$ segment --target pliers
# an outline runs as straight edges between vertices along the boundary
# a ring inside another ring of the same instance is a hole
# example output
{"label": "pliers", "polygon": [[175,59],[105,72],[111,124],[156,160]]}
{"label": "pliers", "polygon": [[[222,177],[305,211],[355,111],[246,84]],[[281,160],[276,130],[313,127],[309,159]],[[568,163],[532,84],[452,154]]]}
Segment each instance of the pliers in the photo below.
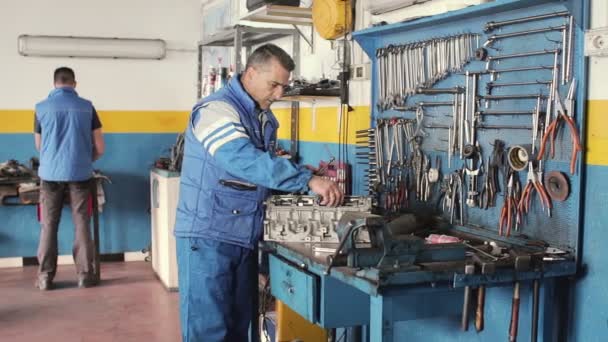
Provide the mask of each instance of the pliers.
{"label": "pliers", "polygon": [[[556,118],[549,125],[543,136],[538,155],[537,160],[542,160],[546,149],[547,142],[551,137],[551,158],[554,158],[555,148],[555,141],[561,120],[565,121],[570,129],[570,134],[573,144],[572,153],[570,163],[570,170],[571,174],[575,174],[577,155],[582,149],[578,128],[573,116],[574,112],[574,96],[576,89],[576,81],[573,80],[566,99],[566,109],[559,94],[556,90],[555,106],[556,104]],[[551,113],[547,113],[547,115],[551,115]]]}
{"label": "pliers", "polygon": [[504,228],[506,227],[506,237],[509,237],[513,226],[513,219],[515,219],[515,230],[517,230],[521,221],[521,213],[518,207],[518,203],[521,197],[521,185],[514,171],[510,171],[507,178],[508,179],[506,187],[507,191],[501,211],[499,219],[499,235],[503,235]]}
{"label": "pliers", "polygon": [[[547,208],[549,217],[551,215],[552,203],[544,186],[538,176],[534,171],[533,166],[531,160],[528,164],[528,172],[527,183],[519,202],[519,211],[523,213],[528,213],[530,206],[532,193],[534,189],[538,192],[541,201],[541,205],[543,208]],[[539,174],[542,174],[541,168],[539,164]]]}
{"label": "pliers", "polygon": [[512,225],[512,211],[514,207],[514,201],[512,197],[513,191],[513,175],[508,176],[507,190],[507,194],[505,198],[503,206],[501,210],[500,216],[499,227],[499,235],[503,236],[503,228],[506,223],[506,234],[507,238],[510,234]]}

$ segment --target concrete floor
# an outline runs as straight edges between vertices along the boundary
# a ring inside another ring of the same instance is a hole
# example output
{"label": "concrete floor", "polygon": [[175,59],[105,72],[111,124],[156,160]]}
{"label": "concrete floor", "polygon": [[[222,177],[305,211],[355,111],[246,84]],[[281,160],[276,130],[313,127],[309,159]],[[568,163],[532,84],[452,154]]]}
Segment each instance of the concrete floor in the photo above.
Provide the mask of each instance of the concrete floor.
{"label": "concrete floor", "polygon": [[33,266],[18,268],[0,269],[0,340],[17,342],[86,341],[131,341],[164,342],[180,340],[178,308],[178,294],[167,292],[155,276],[149,263],[141,262],[102,263],[102,281],[99,286],[85,289],[78,289],[74,266],[60,266],[55,281],[55,289],[43,293],[33,286],[37,268]]}

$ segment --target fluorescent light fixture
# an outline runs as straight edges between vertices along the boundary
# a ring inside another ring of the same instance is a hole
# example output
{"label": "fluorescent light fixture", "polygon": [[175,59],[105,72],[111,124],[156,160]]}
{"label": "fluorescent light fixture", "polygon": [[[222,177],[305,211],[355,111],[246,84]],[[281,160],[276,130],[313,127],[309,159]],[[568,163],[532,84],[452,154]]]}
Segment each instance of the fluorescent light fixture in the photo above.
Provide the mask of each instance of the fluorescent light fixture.
{"label": "fluorescent light fixture", "polygon": [[369,2],[366,9],[373,15],[378,15],[414,5],[421,4],[432,0],[375,0],[370,2]]}
{"label": "fluorescent light fixture", "polygon": [[18,38],[18,53],[24,56],[57,57],[113,58],[144,59],[164,59],[166,52],[166,44],[164,40],[153,39],[113,38],[91,37],[55,36],[33,35],[20,35]]}

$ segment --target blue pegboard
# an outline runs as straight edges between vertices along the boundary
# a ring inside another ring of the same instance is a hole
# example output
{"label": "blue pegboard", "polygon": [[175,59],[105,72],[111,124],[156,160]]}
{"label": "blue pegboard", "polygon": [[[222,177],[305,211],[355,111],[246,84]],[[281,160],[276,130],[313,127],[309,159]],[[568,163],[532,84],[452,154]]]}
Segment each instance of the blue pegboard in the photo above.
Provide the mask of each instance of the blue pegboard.
{"label": "blue pegboard", "polygon": [[[377,106],[379,89],[377,49],[393,45],[400,45],[466,33],[479,35],[479,48],[483,45],[489,35],[560,26],[568,23],[566,17],[558,17],[503,27],[489,33],[483,32],[486,22],[507,20],[541,14],[569,11],[575,20],[572,73],[577,82],[576,117],[580,134],[584,138],[584,108],[586,96],[586,61],[583,55],[584,29],[587,25],[585,13],[589,1],[525,0],[500,0],[494,2],[408,22],[376,27],[356,32],[352,35],[372,60],[372,126],[379,118],[414,118],[414,113],[391,110],[382,110]],[[575,175],[570,175],[569,168],[571,145],[569,134],[558,135],[555,158],[545,161],[544,172],[561,171],[569,177],[571,192],[569,198],[564,202],[553,201],[553,217],[549,218],[542,212],[536,193],[533,198],[533,205],[516,235],[523,234],[531,238],[543,240],[553,245],[573,252],[577,250],[581,218],[581,195],[582,191],[581,166],[584,155],[579,155]],[[553,31],[496,41],[488,51],[491,56],[533,51],[561,49],[561,32]],[[457,156],[453,158],[451,168],[447,167],[447,155],[441,151],[447,149],[447,129],[427,129],[429,135],[423,140],[422,149],[434,162],[436,155],[442,159],[442,174],[446,174],[462,167],[463,161]],[[477,136],[485,162],[492,151],[491,143],[496,139],[504,140],[508,146],[531,143],[530,131],[512,130],[484,130],[478,132]],[[469,223],[497,231],[498,219],[503,202],[502,195],[498,195],[496,207],[486,210],[466,207],[466,216]],[[501,69],[532,66],[553,66],[554,55],[543,55],[494,61],[491,68]],[[433,88],[445,88],[465,85],[464,71],[485,71],[486,62],[471,60],[460,73],[453,73],[434,84]],[[551,81],[552,70],[535,70],[525,72],[503,73],[494,82]],[[425,111],[424,125],[442,126],[451,125],[451,107],[427,107]],[[516,87],[493,88],[492,95],[533,94],[549,94],[549,88],[545,85],[525,85]],[[490,110],[502,111],[507,110],[532,111],[536,104],[536,99],[494,102],[490,103]],[[531,126],[531,116],[488,116],[483,119],[485,125],[506,125]],[[436,95],[416,95],[408,97],[405,106],[412,106],[421,101],[453,101],[453,94]],[[491,75],[480,75],[477,95],[484,95]],[[562,100],[566,97],[569,84],[558,87]],[[526,183],[527,171],[520,171],[519,176],[523,188]],[[482,101],[478,109],[486,110]]]}

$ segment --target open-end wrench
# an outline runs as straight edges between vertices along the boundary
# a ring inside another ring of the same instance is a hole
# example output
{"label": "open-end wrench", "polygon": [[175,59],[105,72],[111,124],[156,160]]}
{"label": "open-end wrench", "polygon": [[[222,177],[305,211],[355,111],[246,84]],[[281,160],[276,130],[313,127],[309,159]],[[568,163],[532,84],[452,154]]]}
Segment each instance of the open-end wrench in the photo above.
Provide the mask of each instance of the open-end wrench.
{"label": "open-end wrench", "polygon": [[493,89],[495,88],[508,87],[518,86],[539,85],[550,85],[552,81],[529,81],[525,82],[514,82],[504,83],[488,82],[486,85],[487,95],[491,95]]}
{"label": "open-end wrench", "polygon": [[538,97],[537,102],[537,103],[532,119],[532,154],[535,154],[537,137],[538,137],[539,124],[540,112],[541,101],[541,97]]}
{"label": "open-end wrench", "polygon": [[574,33],[574,17],[570,15],[569,20],[569,26],[568,24],[569,29],[568,36],[567,57],[566,66],[565,65],[566,71],[566,81],[570,81],[572,77],[571,71],[572,69],[572,61],[573,49],[574,43],[573,45]]}
{"label": "open-end wrench", "polygon": [[519,18],[508,20],[496,22],[492,21],[487,23],[484,27],[485,33],[490,32],[497,28],[505,26],[517,24],[546,19],[557,17],[564,17],[569,15],[569,11],[562,11],[560,12],[550,13]]}
{"label": "open-end wrench", "polygon": [[522,31],[514,32],[503,34],[497,34],[489,36],[487,40],[483,45],[485,47],[489,47],[497,40],[508,38],[517,37],[528,35],[548,32],[557,31],[561,31],[566,32],[567,25],[561,25],[561,26],[541,28],[539,29],[534,29]]}
{"label": "open-end wrench", "polygon": [[466,108],[466,98],[464,94],[460,94],[460,112],[457,129],[459,134],[459,139],[458,141],[459,145],[460,159],[464,158],[463,157],[464,147],[464,119]]}
{"label": "open-end wrench", "polygon": [[485,59],[487,60],[486,65],[486,71],[488,71],[492,62],[496,60],[508,59],[526,57],[543,55],[556,53],[558,54],[562,51],[559,49],[552,50],[547,50],[535,51],[519,53],[493,56],[489,56]]}

